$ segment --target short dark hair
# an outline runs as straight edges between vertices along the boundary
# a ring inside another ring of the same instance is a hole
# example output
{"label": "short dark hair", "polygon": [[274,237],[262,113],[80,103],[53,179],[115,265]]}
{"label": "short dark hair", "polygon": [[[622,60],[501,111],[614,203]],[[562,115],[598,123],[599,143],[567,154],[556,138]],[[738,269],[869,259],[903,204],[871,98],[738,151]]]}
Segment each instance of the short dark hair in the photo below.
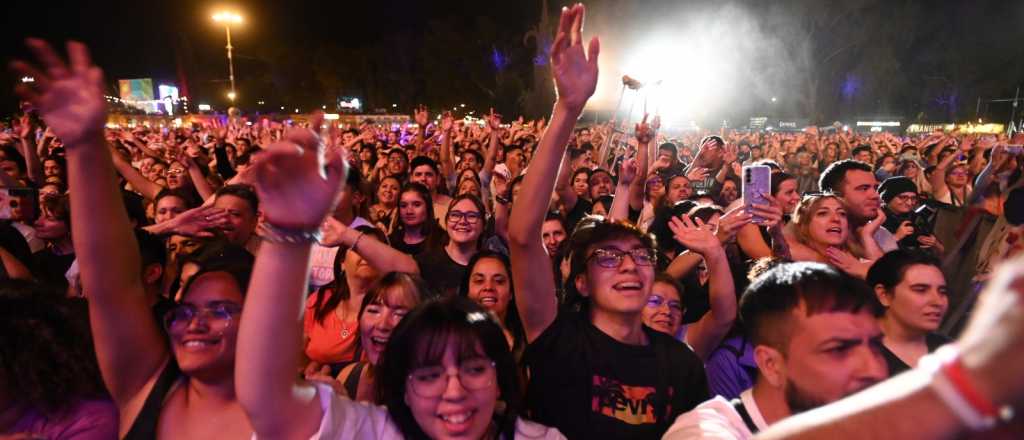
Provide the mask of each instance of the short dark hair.
{"label": "short dark hair", "polygon": [[844,312],[857,313],[867,310],[877,317],[880,311],[875,296],[866,283],[825,264],[805,262],[779,264],[756,279],[746,288],[739,302],[739,316],[748,338],[756,345],[767,345],[782,351],[786,350],[791,334],[791,313],[803,303],[808,316],[825,312]]}
{"label": "short dark hair", "polygon": [[148,266],[152,264],[158,264],[162,266],[166,263],[167,253],[166,247],[163,240],[156,236],[142,229],[136,228],[134,232],[138,248],[140,252],[142,267],[143,271]]}
{"label": "short dark hair", "polygon": [[637,240],[644,246],[653,249],[657,249],[657,244],[653,235],[645,233],[630,222],[614,220],[599,216],[586,216],[578,223],[568,240],[571,248],[570,255],[570,273],[565,285],[567,302],[582,305],[586,302],[584,297],[579,293],[575,286],[575,278],[586,272],[586,263],[589,256],[588,251],[591,247],[604,242],[631,238]]}
{"label": "short dark hair", "polygon": [[939,259],[930,253],[921,250],[897,249],[885,254],[873,263],[867,274],[866,280],[869,286],[881,285],[888,290],[900,283],[909,267],[915,265],[928,265],[941,269],[941,263]]}
{"label": "short dark hair", "polygon": [[247,184],[230,184],[219,188],[215,193],[215,200],[226,195],[234,196],[242,199],[248,202],[252,209],[252,213],[255,215],[258,211],[259,205],[259,199],[253,187]]}
{"label": "short dark hair", "polygon": [[677,158],[678,154],[678,147],[674,143],[670,142],[666,142],[659,145],[658,150],[661,151],[671,151],[673,159]]}
{"label": "short dark hair", "polygon": [[463,156],[467,154],[473,155],[476,161],[476,162],[482,165],[484,164],[485,160],[481,153],[475,150],[471,149],[464,149],[461,153]]}
{"label": "short dark hair", "polygon": [[854,147],[851,151],[851,156],[855,156],[861,153],[862,152],[868,152],[869,154],[873,151],[869,145],[859,145],[861,146]]}
{"label": "short dark hair", "polygon": [[437,163],[432,159],[426,156],[417,156],[412,159],[409,167],[410,171],[412,171],[419,167],[424,165],[429,166],[433,170],[435,174],[440,175],[440,171]]}
{"label": "short dark hair", "polygon": [[821,192],[833,192],[841,195],[840,188],[842,185],[847,173],[852,170],[858,170],[873,173],[873,169],[869,164],[851,159],[845,159],[831,164],[823,171],[819,179],[819,187]]}

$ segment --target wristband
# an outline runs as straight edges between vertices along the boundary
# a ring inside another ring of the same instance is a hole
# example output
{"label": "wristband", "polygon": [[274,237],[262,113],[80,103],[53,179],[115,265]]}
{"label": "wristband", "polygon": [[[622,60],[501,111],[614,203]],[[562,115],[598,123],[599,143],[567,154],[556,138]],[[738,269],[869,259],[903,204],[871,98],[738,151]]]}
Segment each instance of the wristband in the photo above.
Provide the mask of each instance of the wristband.
{"label": "wristband", "polygon": [[301,230],[282,228],[265,221],[259,224],[259,236],[265,240],[273,243],[296,244],[320,243],[322,237],[322,233],[319,228]]}
{"label": "wristband", "polygon": [[967,375],[959,356],[959,352],[955,346],[951,344],[942,347],[932,354],[922,358],[920,363],[932,376],[930,386],[940,398],[969,429],[976,431],[991,429],[1000,420],[1009,420],[1013,415],[1013,411],[1009,406],[997,407],[991,400],[980,393],[974,383]]}
{"label": "wristband", "polygon": [[357,252],[358,254],[358,246],[359,242],[363,237],[366,233],[364,231],[360,231],[357,237],[351,246],[350,249]]}

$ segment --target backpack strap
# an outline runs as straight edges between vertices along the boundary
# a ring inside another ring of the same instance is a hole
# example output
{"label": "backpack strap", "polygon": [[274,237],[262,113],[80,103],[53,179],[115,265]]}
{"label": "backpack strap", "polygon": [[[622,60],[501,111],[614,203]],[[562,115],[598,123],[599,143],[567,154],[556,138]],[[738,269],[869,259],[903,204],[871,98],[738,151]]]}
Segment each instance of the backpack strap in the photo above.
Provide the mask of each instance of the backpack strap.
{"label": "backpack strap", "polygon": [[362,362],[357,362],[343,384],[345,390],[351,400],[355,401],[362,372],[367,364]]}
{"label": "backpack strap", "polygon": [[740,416],[743,421],[752,434],[756,434],[759,430],[746,408],[741,399],[737,398],[731,400],[730,403]]}

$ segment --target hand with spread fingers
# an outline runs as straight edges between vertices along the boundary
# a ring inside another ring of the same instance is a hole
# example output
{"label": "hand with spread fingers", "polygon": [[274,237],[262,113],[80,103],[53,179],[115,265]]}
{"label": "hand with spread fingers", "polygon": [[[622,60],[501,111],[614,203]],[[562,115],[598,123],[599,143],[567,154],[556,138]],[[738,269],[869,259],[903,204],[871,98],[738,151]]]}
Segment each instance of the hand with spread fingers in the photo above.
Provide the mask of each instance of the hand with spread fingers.
{"label": "hand with spread fingers", "polygon": [[671,218],[668,226],[673,233],[675,238],[678,242],[694,252],[706,257],[710,254],[718,251],[722,251],[722,245],[715,233],[713,225],[708,224],[704,224],[702,220],[698,218],[691,218],[687,215]]}
{"label": "hand with spread fingers", "polygon": [[582,33],[585,11],[585,7],[580,3],[568,8],[563,8],[557,33],[551,47],[551,64],[557,95],[557,105],[563,106],[568,110],[577,114],[581,112],[587,101],[595,92],[598,76],[598,57],[600,50],[599,40],[595,37],[590,40],[586,51],[584,50]]}
{"label": "hand with spread fingers", "polygon": [[18,84],[16,93],[36,107],[49,128],[71,149],[86,143],[103,146],[103,131],[106,120],[106,108],[104,96],[104,82],[102,70],[93,65],[86,45],[76,42],[68,42],[67,47],[70,64],[66,63],[45,41],[37,39],[28,39],[27,44],[42,66],[34,66],[22,61],[16,61],[11,64],[11,69],[20,76],[27,76],[35,78],[34,82]]}

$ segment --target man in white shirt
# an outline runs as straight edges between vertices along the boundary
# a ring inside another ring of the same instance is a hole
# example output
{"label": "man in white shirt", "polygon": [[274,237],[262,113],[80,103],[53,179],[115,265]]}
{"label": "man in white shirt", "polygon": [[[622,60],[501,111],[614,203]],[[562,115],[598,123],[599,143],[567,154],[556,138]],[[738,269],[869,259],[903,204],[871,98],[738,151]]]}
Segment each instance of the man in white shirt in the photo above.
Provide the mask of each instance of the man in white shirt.
{"label": "man in white shirt", "polygon": [[838,400],[887,378],[888,371],[880,350],[882,334],[875,319],[877,313],[872,292],[866,284],[831,267],[817,263],[789,263],[773,268],[750,285],[740,301],[740,317],[754,347],[754,355],[758,368],[758,374],[753,387],[731,402],[718,396],[679,416],[664,436],[663,440],[702,439],[750,439],[757,432],[782,419]]}

